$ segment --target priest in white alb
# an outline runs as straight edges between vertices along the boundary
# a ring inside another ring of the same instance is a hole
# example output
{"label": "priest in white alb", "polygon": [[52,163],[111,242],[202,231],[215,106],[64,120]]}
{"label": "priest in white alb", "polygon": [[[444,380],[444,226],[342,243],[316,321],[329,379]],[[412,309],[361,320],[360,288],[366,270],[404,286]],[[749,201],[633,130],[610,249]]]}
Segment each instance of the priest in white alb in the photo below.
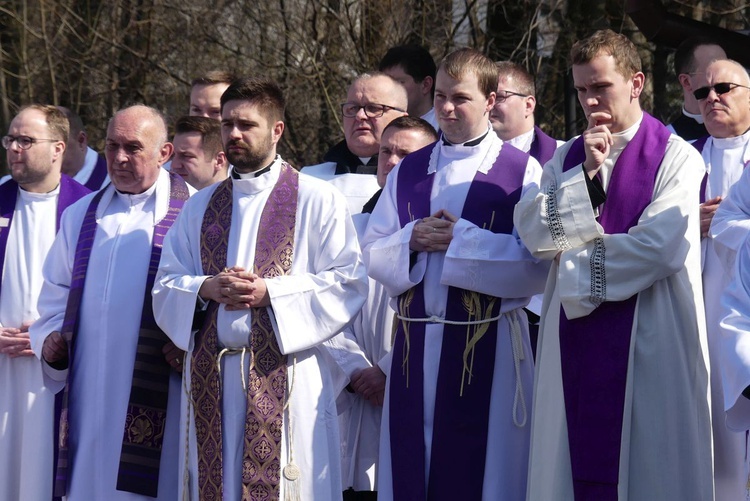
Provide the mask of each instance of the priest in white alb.
{"label": "priest in white alb", "polygon": [[583,134],[560,147],[545,167],[540,190],[528,193],[517,205],[514,220],[522,240],[535,256],[553,261],[546,289],[537,357],[529,477],[529,501],[711,500],[713,496],[708,354],[701,288],[698,195],[704,167],[696,150],[642,110],[638,101],[645,84],[637,49],[625,36],[604,29],[575,44],[571,51],[573,80],[589,126]]}
{"label": "priest in white alb", "polygon": [[31,350],[28,328],[38,317],[37,299],[42,286],[42,266],[59,226],[60,216],[65,208],[90,191],[61,172],[68,126],[66,117],[52,106],[30,105],[20,110],[11,122],[7,134],[2,139],[2,145],[7,151],[6,160],[11,172],[11,179],[0,186],[0,396],[0,500],[48,501],[52,497],[53,469],[53,443],[54,394],[44,385],[41,365]]}
{"label": "priest in white alb", "polygon": [[167,237],[154,294],[154,310],[157,321],[178,347],[187,351],[181,415],[180,465],[181,499],[281,500],[341,500],[338,426],[330,357],[320,345],[345,327],[363,305],[367,286],[357,238],[343,195],[326,182],[301,174],[275,154],[284,129],[284,99],[278,84],[268,79],[244,78],[234,81],[222,96],[222,142],[233,169],[231,178],[201,190],[191,199]]}
{"label": "priest in white alb", "polygon": [[487,116],[494,103],[498,77],[495,64],[475,49],[461,49],[445,57],[436,76],[435,108],[442,133],[442,139],[409,155],[388,175],[385,188],[371,216],[362,244],[369,275],[384,285],[399,319],[393,348],[381,428],[378,499],[416,501],[454,499],[522,501],[525,497],[533,362],[524,307],[532,295],[542,292],[549,265],[532,257],[516,235],[512,222],[513,208],[523,192],[537,186],[541,170],[536,160],[499,139],[491,127]]}
{"label": "priest in white alb", "polygon": [[180,388],[181,355],[154,323],[150,294],[165,234],[191,192],[183,179],[160,168],[172,153],[163,116],[154,108],[138,105],[118,111],[109,122],[106,139],[106,154],[111,185],[82,199],[64,212],[60,230],[44,265],[44,283],[39,301],[40,318],[30,329],[32,349],[42,360],[47,387],[63,395],[55,489],[55,494],[73,500],[139,501],[148,499],[175,500],[177,495],[177,448]]}

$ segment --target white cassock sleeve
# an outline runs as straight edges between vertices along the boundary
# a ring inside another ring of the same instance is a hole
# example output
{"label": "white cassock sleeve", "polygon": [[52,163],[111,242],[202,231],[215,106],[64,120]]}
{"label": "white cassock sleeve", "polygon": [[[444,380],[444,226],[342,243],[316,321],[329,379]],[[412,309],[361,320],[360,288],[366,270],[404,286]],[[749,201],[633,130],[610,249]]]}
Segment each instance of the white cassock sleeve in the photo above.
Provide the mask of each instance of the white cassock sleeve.
{"label": "white cassock sleeve", "polygon": [[[45,339],[53,332],[62,330],[70,287],[72,280],[72,272],[75,256],[75,250],[80,231],[80,220],[73,217],[72,210],[66,209],[61,219],[60,228],[45,260],[43,269],[44,281],[38,302],[38,310],[41,316],[29,329],[31,348],[42,363],[45,385],[55,392],[62,391],[67,378],[68,370],[57,370],[48,365],[42,357],[42,351]],[[87,208],[91,197],[84,197]]]}
{"label": "white cassock sleeve", "polygon": [[722,296],[721,305],[721,330],[719,342],[720,352],[720,367],[724,397],[724,408],[727,413],[727,426],[731,429],[739,431],[750,429],[750,400],[742,395],[743,390],[750,385],[750,239],[746,239],[737,255],[734,277]]}
{"label": "white cassock sleeve", "polygon": [[[693,188],[699,185],[704,171],[701,157],[693,148],[672,136],[656,179],[651,203],[645,208],[636,225],[626,233],[609,235],[605,234],[595,218],[582,169],[579,165],[563,173],[562,165],[569,146],[558,149],[554,157],[545,166],[541,190],[527,194],[518,204],[515,213],[515,225],[522,239],[532,253],[541,258],[551,259],[562,251],[557,269],[557,283],[562,305],[568,318],[578,318],[590,314],[602,301],[622,301],[648,288],[655,282],[678,272],[683,269],[690,244],[685,235],[688,230],[689,217],[697,218],[698,192]],[[602,298],[592,297],[592,283],[601,279],[606,285],[606,296]],[[601,277],[592,276],[592,267],[601,269]]]}
{"label": "white cassock sleeve", "polygon": [[[714,242],[714,248],[722,263],[731,267],[738,249],[742,246],[750,230],[750,169],[745,169],[738,182],[732,186],[727,196],[721,203],[712,220],[709,232],[710,236]],[[730,273],[731,269],[726,271]]]}
{"label": "white cassock sleeve", "polygon": [[[483,229],[464,219],[460,219],[454,226],[453,237],[444,260],[441,280],[442,284],[503,298],[525,298],[543,292],[549,269],[549,263],[533,257],[520,239],[515,228],[511,234],[496,233]],[[527,192],[532,190],[537,191],[542,170],[538,162],[530,156],[527,166],[521,197]]]}
{"label": "white cassock sleeve", "polygon": [[[319,344],[343,329],[362,305],[366,292],[366,278],[355,231],[342,196],[324,182],[316,182],[314,188],[308,185],[310,177],[300,177],[300,192],[297,213],[294,258],[290,275],[265,279],[272,305],[269,309],[280,349],[285,354],[302,351]],[[165,239],[162,256],[154,290],[154,311],[156,320],[178,347],[184,350],[192,349],[192,321],[200,286],[205,279],[200,262],[200,226],[211,190],[205,190],[188,202]],[[238,219],[260,217],[244,213],[233,217],[233,226]],[[244,237],[243,233],[242,240],[255,241],[255,236]],[[256,209],[262,211],[262,203]]]}

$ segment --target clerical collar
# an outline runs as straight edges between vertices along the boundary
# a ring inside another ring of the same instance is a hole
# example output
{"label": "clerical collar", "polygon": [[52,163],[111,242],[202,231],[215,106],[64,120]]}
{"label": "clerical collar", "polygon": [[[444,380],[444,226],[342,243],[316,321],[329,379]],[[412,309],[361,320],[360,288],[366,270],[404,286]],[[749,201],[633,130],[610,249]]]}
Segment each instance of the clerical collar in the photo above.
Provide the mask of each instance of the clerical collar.
{"label": "clerical collar", "polygon": [[236,169],[232,169],[231,175],[233,179],[250,179],[258,177],[270,171],[272,167],[276,160],[275,158],[273,162],[266,167],[258,171],[246,173],[239,173]]}
{"label": "clerical collar", "polygon": [[700,124],[703,124],[704,122],[702,115],[700,113],[696,114],[689,112],[683,107],[682,110],[683,115],[688,117]]}
{"label": "clerical collar", "polygon": [[446,136],[442,134],[442,139],[443,145],[448,146],[458,146],[471,147],[479,145],[485,138],[489,132],[488,130],[480,136],[474,139],[468,141],[462,144],[454,144],[447,140]]}

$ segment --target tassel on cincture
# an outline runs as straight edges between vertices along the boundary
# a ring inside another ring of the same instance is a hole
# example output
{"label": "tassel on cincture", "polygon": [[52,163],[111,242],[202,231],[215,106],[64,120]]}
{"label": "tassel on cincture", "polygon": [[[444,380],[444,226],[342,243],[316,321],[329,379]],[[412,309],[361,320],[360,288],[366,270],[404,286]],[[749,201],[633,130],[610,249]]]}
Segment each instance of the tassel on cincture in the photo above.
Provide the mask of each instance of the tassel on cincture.
{"label": "tassel on cincture", "polygon": [[301,496],[299,483],[300,471],[299,467],[296,464],[290,463],[283,468],[283,476],[285,480],[285,488],[284,501],[301,501]]}

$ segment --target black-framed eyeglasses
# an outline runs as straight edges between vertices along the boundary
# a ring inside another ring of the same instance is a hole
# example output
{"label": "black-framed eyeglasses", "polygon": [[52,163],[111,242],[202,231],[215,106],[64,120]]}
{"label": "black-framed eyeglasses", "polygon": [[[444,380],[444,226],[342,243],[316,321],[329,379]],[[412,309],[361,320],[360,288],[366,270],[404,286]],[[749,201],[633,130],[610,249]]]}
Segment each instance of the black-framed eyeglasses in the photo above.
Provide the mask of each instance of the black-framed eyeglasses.
{"label": "black-framed eyeglasses", "polygon": [[373,103],[369,103],[365,105],[360,105],[356,103],[343,103],[341,106],[343,117],[352,118],[356,116],[360,109],[363,109],[365,114],[369,118],[378,118],[383,116],[386,111],[393,110],[401,112],[405,112],[406,111],[399,108],[381,104]]}
{"label": "black-framed eyeglasses", "polygon": [[61,140],[55,139],[47,139],[35,138],[28,136],[23,135],[17,136],[5,135],[7,136],[3,136],[1,141],[2,145],[6,150],[11,148],[13,143],[16,142],[22,150],[26,150],[30,149],[33,145],[39,142],[56,142]]}
{"label": "black-framed eyeglasses", "polygon": [[735,88],[740,87],[750,89],[750,87],[736,83],[726,82],[718,83],[711,86],[707,86],[701,87],[692,92],[696,100],[703,100],[707,98],[712,88],[718,96],[729,92]]}
{"label": "black-framed eyeglasses", "polygon": [[500,104],[505,102],[509,98],[513,96],[528,97],[528,95],[520,93],[509,91],[496,92],[496,97],[495,104]]}

